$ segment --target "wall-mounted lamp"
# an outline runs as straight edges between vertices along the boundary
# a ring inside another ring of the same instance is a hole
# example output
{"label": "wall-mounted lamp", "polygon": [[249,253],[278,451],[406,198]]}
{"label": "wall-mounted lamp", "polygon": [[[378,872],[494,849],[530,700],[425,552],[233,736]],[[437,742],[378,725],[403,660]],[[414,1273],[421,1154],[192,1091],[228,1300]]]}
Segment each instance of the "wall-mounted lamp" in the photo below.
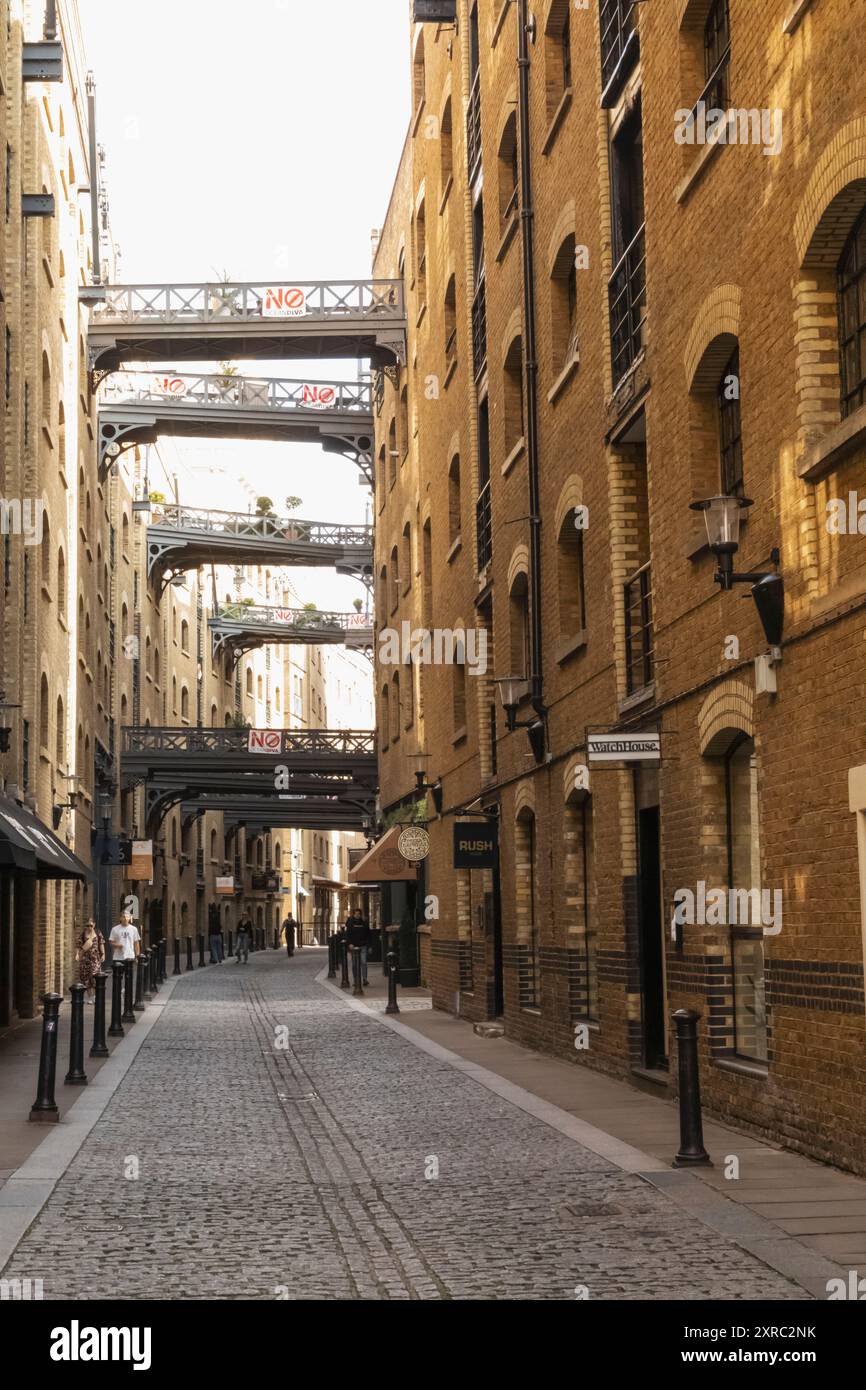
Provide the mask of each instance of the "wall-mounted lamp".
{"label": "wall-mounted lamp", "polygon": [[443,802],[443,791],[441,779],[437,779],[434,783],[427,782],[425,772],[420,769],[415,771],[416,790],[419,795],[423,795],[430,791],[437,816],[441,814]]}
{"label": "wall-mounted lamp", "polygon": [[[750,499],[733,496],[716,496],[690,504],[690,509],[703,512],[706,526],[709,548],[716,557],[719,565],[714,579],[726,591],[730,591],[735,583],[751,583],[753,597],[765,635],[776,659],[780,659],[780,648],[784,625],[784,580],[779,571],[747,572],[734,572],[734,557],[738,550],[742,517],[753,504]],[[775,548],[770,557],[773,564],[778,565],[780,556]]]}
{"label": "wall-mounted lamp", "polygon": [[545,710],[539,701],[533,699],[534,717],[524,721],[517,720],[517,711],[521,701],[529,695],[531,688],[530,680],[522,676],[509,676],[495,679],[506,718],[507,730],[512,732],[519,728],[525,728],[536,762],[542,762],[546,748],[546,737]]}
{"label": "wall-mounted lamp", "polygon": [[63,803],[54,803],[52,810],[52,824],[55,831],[59,829],[64,810],[74,810],[77,804],[78,798],[78,792],[70,791],[68,795],[68,800]]}

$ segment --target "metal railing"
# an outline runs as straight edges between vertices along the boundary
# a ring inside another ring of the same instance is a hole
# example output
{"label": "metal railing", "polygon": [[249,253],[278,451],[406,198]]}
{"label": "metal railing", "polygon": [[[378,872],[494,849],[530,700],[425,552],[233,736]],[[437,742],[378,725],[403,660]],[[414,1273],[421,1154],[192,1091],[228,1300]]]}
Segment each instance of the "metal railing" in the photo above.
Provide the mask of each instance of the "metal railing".
{"label": "metal railing", "polygon": [[476,503],[476,531],[477,553],[477,568],[480,572],[489,564],[492,558],[492,519],[491,486],[489,480],[481,490]]}
{"label": "metal railing", "polygon": [[481,143],[481,112],[480,89],[480,74],[476,74],[471,91],[467,115],[467,159],[469,182],[473,180],[481,159],[482,148]]}
{"label": "metal railing", "polygon": [[649,561],[636,571],[624,584],[625,637],[627,693],[631,694],[650,685],[654,676],[654,641],[652,607],[651,567]]}
{"label": "metal railing", "polygon": [[644,333],[647,314],[646,285],[645,225],[642,225],[616,266],[609,280],[608,290],[613,380],[615,386],[623,379],[644,346]]}
{"label": "metal railing", "polygon": [[479,378],[486,364],[487,355],[486,314],[486,283],[483,277],[479,282],[472,305],[472,324],[473,364],[475,379]]}
{"label": "metal railing", "polygon": [[[251,729],[172,727],[125,727],[121,731],[121,754],[150,752],[236,754],[248,751]],[[315,730],[273,730],[261,731],[274,746],[266,750],[275,754],[329,752],[342,755],[358,755],[375,758],[375,732],[366,730]],[[253,752],[250,756],[254,763],[259,755]]]}
{"label": "metal railing", "polygon": [[105,299],[92,306],[92,322],[96,325],[157,322],[168,323],[210,322],[230,320],[248,321],[301,319],[324,321],[358,317],[397,322],[405,319],[403,281],[398,279],[365,279],[349,281],[292,281],[122,285],[106,287]]}
{"label": "metal railing", "polygon": [[372,618],[362,613],[322,611],[311,609],[299,609],[238,603],[222,605],[209,621],[241,622],[246,626],[287,626],[297,629],[311,628],[347,631],[372,629]]}
{"label": "metal railing", "polygon": [[636,31],[636,15],[632,0],[600,0],[600,21],[602,88],[606,88],[613,77]]}
{"label": "metal railing", "polygon": [[168,372],[151,373],[119,372],[104,380],[100,392],[100,405],[150,404],[181,409],[188,407],[224,407],[283,411],[356,413],[370,415],[372,411],[372,390],[369,382],[355,383],[240,377],[212,374],[196,375]]}
{"label": "metal railing", "polygon": [[262,516],[153,502],[149,528],[169,528],[181,531],[194,531],[231,538],[271,539],[322,546],[372,547],[373,530],[370,526],[336,524],[291,518],[280,518],[272,514]]}

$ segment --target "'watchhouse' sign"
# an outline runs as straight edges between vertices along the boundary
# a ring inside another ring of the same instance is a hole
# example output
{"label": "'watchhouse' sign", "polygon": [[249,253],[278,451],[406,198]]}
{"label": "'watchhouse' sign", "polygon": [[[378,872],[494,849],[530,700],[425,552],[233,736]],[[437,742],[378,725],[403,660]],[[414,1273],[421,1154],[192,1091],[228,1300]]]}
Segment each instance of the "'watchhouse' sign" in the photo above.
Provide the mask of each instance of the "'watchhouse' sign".
{"label": "'watchhouse' sign", "polygon": [[454,822],[454,869],[482,869],[495,867],[497,847],[497,823],[493,821],[479,822]]}

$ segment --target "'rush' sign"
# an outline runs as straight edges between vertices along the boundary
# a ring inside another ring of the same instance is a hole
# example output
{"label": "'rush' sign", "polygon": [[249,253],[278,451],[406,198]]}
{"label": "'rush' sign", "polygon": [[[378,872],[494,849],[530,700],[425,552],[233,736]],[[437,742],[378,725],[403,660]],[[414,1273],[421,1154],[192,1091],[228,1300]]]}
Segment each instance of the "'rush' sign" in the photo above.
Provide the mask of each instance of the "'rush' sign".
{"label": "'rush' sign", "polygon": [[453,865],[454,869],[494,868],[496,864],[497,844],[497,822],[492,821],[454,822],[454,848]]}
{"label": "'rush' sign", "polygon": [[305,290],[299,287],[266,287],[262,303],[262,316],[267,317],[285,317],[292,318],[304,316],[307,312],[306,295]]}
{"label": "'rush' sign", "polygon": [[281,730],[260,730],[250,729],[248,736],[248,753],[280,753],[282,749],[282,743]]}

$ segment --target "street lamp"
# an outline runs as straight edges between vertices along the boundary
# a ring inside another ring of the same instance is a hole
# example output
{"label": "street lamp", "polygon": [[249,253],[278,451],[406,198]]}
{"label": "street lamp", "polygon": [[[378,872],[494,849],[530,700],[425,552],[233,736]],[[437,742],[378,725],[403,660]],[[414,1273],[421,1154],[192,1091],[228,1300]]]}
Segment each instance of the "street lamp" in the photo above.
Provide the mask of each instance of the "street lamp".
{"label": "street lamp", "polygon": [[536,762],[541,762],[544,756],[546,747],[546,726],[544,718],[544,708],[539,700],[533,699],[534,717],[524,721],[517,720],[517,711],[520,703],[531,691],[532,683],[527,677],[514,675],[495,679],[505,714],[508,732],[512,732],[519,728],[526,729],[532,752]]}
{"label": "street lamp", "polygon": [[[744,497],[719,495],[692,503],[689,509],[703,512],[706,526],[709,548],[718,560],[718,569],[714,577],[724,591],[730,591],[735,583],[751,583],[752,594],[765,635],[776,659],[780,657],[780,647],[784,624],[784,579],[778,571],[748,572],[734,572],[734,559],[739,547],[741,520],[753,501]],[[779,552],[775,548],[769,557],[776,566],[779,561]]]}

